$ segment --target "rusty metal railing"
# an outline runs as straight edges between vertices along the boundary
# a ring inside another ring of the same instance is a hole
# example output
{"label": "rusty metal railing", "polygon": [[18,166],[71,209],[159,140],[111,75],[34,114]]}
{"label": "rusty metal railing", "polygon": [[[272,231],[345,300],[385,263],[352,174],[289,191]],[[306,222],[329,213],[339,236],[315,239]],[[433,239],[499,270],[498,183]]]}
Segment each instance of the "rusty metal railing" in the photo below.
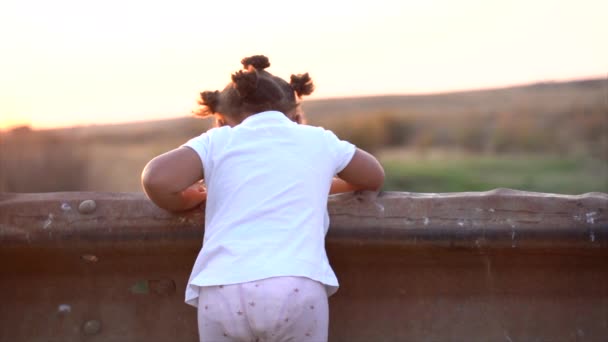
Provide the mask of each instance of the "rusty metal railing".
{"label": "rusty metal railing", "polygon": [[[330,197],[331,228],[326,241],[329,257],[342,287],[330,300],[330,341],[513,341],[528,340],[561,341],[603,341],[608,334],[608,194],[598,193],[571,196],[498,189],[487,192],[439,194],[384,193],[376,198],[368,194],[344,194]],[[21,194],[0,193],[0,341],[197,341],[195,309],[183,304],[183,293],[189,272],[202,241],[204,215],[203,210],[174,214],[159,210],[140,193],[68,193]]]}

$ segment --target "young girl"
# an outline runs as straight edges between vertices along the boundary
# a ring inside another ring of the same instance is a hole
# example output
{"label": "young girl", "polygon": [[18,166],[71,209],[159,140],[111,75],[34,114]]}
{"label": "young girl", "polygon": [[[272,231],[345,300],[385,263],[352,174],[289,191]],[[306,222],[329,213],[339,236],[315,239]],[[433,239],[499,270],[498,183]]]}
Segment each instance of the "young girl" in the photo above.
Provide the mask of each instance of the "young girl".
{"label": "young girl", "polygon": [[[314,90],[309,74],[292,75],[289,83],[265,71],[270,64],[265,56],[253,56],[242,60],[244,69],[232,75],[232,81],[222,91],[202,92],[198,116],[215,116],[219,126],[150,161],[143,171],[142,182],[146,194],[159,207],[172,211],[188,210],[199,205],[206,199],[205,229],[203,246],[194,265],[186,291],[186,303],[198,307],[198,327],[201,341],[326,341],[328,332],[328,297],[337,290],[338,282],[326,255],[324,240],[329,225],[327,202],[329,193],[362,190],[378,191],[383,183],[384,171],[376,159],[348,142],[339,140],[332,132],[321,128],[297,124],[303,119],[298,100]],[[200,189],[200,180],[205,180],[206,192]]]}

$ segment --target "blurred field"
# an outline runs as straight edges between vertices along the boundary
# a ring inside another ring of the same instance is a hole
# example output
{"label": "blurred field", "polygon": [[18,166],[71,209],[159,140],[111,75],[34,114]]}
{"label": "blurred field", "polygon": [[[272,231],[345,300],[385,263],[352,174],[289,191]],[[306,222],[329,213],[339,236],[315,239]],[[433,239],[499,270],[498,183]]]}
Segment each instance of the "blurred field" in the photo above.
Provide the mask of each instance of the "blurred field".
{"label": "blurred field", "polygon": [[[310,124],[332,129],[339,136],[377,155],[385,167],[387,175],[385,190],[424,192],[474,191],[505,187],[523,190],[575,194],[594,191],[608,192],[608,79],[591,79],[561,83],[545,83],[509,88],[414,96],[387,96],[306,101],[304,107]],[[140,191],[139,176],[145,164],[153,157],[174,148],[209,128],[212,122],[186,117],[180,119],[36,131],[23,127],[0,133],[0,191],[23,192],[74,191]]]}
{"label": "blurred field", "polygon": [[442,192],[485,191],[500,187],[532,191],[568,194],[579,194],[589,192],[608,192],[608,165],[606,161],[572,157],[562,158],[556,156],[524,155],[499,156],[495,155],[464,155],[456,152],[451,154],[443,151],[437,155],[425,156],[408,155],[398,156],[393,154],[381,155],[381,160],[387,174],[385,189],[415,192]]}

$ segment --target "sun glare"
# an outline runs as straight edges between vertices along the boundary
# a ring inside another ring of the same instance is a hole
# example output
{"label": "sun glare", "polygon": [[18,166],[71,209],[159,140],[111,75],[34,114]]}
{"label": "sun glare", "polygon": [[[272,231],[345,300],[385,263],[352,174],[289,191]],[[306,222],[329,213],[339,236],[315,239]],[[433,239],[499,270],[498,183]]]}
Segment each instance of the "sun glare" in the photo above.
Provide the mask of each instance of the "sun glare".
{"label": "sun glare", "polygon": [[16,117],[10,116],[5,116],[3,115],[0,119],[0,131],[4,131],[12,129],[16,127],[23,126],[29,126],[29,122],[23,118]]}
{"label": "sun glare", "polygon": [[285,78],[291,73],[310,72],[317,86],[313,98],[390,94],[432,93],[604,75],[607,69],[608,45],[602,43],[608,32],[603,16],[608,9],[606,1],[588,0],[555,2],[548,0],[526,1],[444,0],[399,2],[391,0],[340,2],[311,0],[296,9],[284,2],[276,0],[259,9],[243,1],[243,11],[234,11],[232,2],[205,2],[190,0],[155,2],[110,0],[103,2],[21,0],[12,2],[0,11],[0,129],[27,124],[37,128],[107,123],[189,115],[192,97],[200,91],[223,87],[243,56],[262,53],[270,56],[272,73]]}

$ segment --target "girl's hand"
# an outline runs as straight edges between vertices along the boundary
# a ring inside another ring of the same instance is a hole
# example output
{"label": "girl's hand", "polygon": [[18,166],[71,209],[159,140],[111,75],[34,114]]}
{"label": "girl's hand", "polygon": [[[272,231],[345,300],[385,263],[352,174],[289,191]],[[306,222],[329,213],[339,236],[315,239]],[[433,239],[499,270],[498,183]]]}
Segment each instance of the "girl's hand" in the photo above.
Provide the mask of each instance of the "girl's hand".
{"label": "girl's hand", "polygon": [[359,190],[359,188],[337,177],[334,177],[332,181],[332,182],[330,190],[330,194],[336,194],[340,193],[351,192]]}
{"label": "girl's hand", "polygon": [[194,207],[206,200],[207,194],[205,186],[203,181],[199,181],[191,185],[185,189],[180,193],[182,198],[187,205],[187,207]]}

